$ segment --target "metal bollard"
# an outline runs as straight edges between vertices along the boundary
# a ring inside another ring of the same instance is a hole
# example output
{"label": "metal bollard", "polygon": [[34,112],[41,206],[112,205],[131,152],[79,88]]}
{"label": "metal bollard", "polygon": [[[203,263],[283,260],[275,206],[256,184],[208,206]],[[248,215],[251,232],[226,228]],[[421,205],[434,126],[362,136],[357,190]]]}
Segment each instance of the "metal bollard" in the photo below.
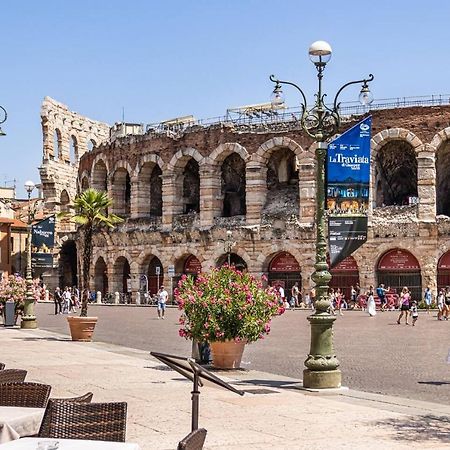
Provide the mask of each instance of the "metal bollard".
{"label": "metal bollard", "polygon": [[99,291],[97,291],[96,298],[96,302],[97,304],[101,304],[102,302],[102,293]]}
{"label": "metal bollard", "polygon": [[120,302],[120,296],[119,292],[115,292],[114,295],[114,302],[115,304],[119,304]]}
{"label": "metal bollard", "polygon": [[135,299],[135,301],[136,305],[140,305],[141,303],[141,296],[140,292],[136,292]]}

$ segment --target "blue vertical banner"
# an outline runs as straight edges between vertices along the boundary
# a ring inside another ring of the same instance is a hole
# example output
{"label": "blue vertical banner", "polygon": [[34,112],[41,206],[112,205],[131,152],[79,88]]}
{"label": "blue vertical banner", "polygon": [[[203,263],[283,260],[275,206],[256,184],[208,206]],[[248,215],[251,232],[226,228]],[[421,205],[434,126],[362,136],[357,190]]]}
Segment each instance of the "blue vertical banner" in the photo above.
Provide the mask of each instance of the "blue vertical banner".
{"label": "blue vertical banner", "polygon": [[367,239],[367,215],[369,202],[370,174],[370,147],[372,118],[369,116],[332,141],[328,146],[326,171],[327,175],[326,184],[326,203],[328,211],[328,236],[331,269],[359,248]]}
{"label": "blue vertical banner", "polygon": [[32,248],[32,268],[53,268],[53,252],[55,232],[55,216],[53,215],[33,225],[32,226],[32,238],[31,242]]}

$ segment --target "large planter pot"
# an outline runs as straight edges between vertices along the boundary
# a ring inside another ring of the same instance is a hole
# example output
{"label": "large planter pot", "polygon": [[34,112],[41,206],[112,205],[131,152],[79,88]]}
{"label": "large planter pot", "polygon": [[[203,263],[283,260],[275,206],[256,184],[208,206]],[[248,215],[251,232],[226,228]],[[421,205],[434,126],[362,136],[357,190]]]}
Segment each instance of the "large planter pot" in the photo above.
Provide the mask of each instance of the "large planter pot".
{"label": "large planter pot", "polygon": [[73,341],[78,341],[89,342],[92,340],[92,336],[98,317],[78,317],[66,317],[69,324],[71,335]]}
{"label": "large planter pot", "polygon": [[210,342],[213,360],[213,366],[217,368],[224,369],[233,369],[240,368],[243,353],[246,341],[243,340],[238,342],[231,340],[232,341],[218,342]]}

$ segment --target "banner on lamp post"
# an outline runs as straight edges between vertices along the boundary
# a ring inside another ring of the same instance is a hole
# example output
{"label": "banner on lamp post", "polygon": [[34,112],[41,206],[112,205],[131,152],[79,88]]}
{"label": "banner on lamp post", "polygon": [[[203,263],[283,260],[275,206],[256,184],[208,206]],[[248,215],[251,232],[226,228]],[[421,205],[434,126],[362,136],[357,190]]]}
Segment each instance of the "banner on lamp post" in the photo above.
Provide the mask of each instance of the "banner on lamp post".
{"label": "banner on lamp post", "polygon": [[326,173],[326,202],[328,213],[328,237],[330,260],[331,269],[355,251],[367,240],[367,233],[370,179],[370,147],[372,118],[369,116],[348,130],[328,145]]}
{"label": "banner on lamp post", "polygon": [[32,224],[31,253],[32,268],[53,268],[53,253],[55,229],[55,216],[53,215],[33,225]]}

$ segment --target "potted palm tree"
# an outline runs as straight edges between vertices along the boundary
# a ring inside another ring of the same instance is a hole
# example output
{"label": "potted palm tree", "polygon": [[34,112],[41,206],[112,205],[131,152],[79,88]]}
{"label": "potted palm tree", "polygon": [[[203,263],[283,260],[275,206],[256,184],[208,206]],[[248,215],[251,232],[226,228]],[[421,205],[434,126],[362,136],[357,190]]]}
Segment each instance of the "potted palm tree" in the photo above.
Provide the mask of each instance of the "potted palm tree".
{"label": "potted palm tree", "polygon": [[92,253],[92,240],[94,232],[103,228],[107,228],[112,229],[117,224],[124,220],[117,215],[108,213],[108,208],[112,207],[112,201],[105,192],[89,188],[75,197],[73,207],[74,205],[74,212],[63,212],[59,216],[65,218],[78,225],[78,232],[81,239],[82,247],[81,312],[79,317],[67,317],[71,333],[72,340],[81,341],[91,341],[93,332],[97,321],[97,317],[88,317],[88,304],[90,288],[90,269]]}

